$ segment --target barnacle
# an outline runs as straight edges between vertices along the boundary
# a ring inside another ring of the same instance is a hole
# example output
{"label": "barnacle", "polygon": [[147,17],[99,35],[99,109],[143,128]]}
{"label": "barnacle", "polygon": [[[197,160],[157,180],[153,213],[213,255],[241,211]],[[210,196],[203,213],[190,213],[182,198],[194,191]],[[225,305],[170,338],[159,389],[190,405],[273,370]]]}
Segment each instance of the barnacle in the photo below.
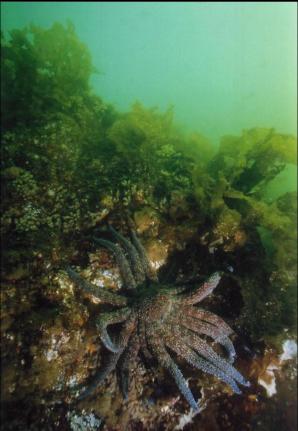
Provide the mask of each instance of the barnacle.
{"label": "barnacle", "polygon": [[[232,365],[235,357],[235,351],[229,336],[234,332],[220,317],[208,311],[194,306],[212,293],[220,281],[221,275],[217,272],[210,276],[200,287],[190,291],[186,286],[172,286],[160,283],[150,265],[144,249],[135,232],[131,230],[131,242],[111,227],[110,231],[116,242],[103,239],[95,239],[96,243],[112,251],[119,267],[124,286],[118,294],[104,288],[99,289],[81,277],[71,267],[66,268],[69,276],[78,287],[94,295],[103,302],[119,307],[114,311],[99,314],[96,323],[102,343],[110,352],[109,360],[93,376],[91,384],[80,391],[78,398],[82,399],[91,394],[115,368],[119,366],[120,385],[124,398],[128,396],[132,370],[140,351],[146,356],[154,357],[160,365],[166,368],[174,379],[180,391],[193,409],[199,409],[183,375],[172,356],[176,354],[194,367],[215,376],[230,386],[235,393],[241,393],[237,383],[246,386],[250,385]],[[219,355],[210,345],[209,338],[223,347],[228,355],[226,359]],[[122,323],[121,331],[113,337],[108,331],[109,325]]]}

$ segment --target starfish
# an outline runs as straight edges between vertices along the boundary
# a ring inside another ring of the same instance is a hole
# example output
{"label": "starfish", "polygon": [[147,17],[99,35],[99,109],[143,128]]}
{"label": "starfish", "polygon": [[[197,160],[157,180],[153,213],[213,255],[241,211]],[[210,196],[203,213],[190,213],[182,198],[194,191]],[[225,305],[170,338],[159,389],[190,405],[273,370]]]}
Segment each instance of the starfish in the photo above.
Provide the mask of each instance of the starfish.
{"label": "starfish", "polygon": [[[241,394],[238,384],[249,386],[249,382],[232,366],[236,355],[233,344],[229,337],[234,332],[220,317],[195,305],[211,294],[220,282],[221,276],[219,272],[214,273],[198,288],[190,290],[186,285],[177,287],[160,283],[150,264],[144,248],[133,229],[130,241],[110,226],[110,231],[116,242],[103,239],[95,239],[96,243],[110,250],[114,255],[120,270],[123,287],[117,294],[105,288],[99,288],[87,281],[71,268],[67,267],[67,272],[72,281],[81,289],[93,295],[102,302],[112,305],[116,308],[114,311],[101,313],[96,320],[96,325],[101,341],[110,353],[107,362],[97,371],[88,387],[80,386],[83,390],[78,394],[78,401],[90,395],[117,366],[119,370],[120,386],[123,395],[126,400],[129,392],[132,371],[138,355],[141,351],[146,358],[153,358],[170,373],[191,408],[198,411],[198,405],[181,371],[172,357],[173,353],[182,358],[193,367],[218,378],[230,386],[235,393]],[[210,340],[222,346],[226,353],[226,359],[219,354],[211,347]],[[108,326],[122,323],[121,330],[113,337],[108,331]]]}

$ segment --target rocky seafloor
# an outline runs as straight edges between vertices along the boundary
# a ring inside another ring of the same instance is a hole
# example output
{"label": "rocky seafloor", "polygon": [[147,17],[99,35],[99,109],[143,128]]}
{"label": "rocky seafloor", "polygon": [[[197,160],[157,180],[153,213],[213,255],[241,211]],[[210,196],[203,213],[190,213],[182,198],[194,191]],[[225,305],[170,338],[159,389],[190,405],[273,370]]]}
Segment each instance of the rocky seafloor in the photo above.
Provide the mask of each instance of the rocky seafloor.
{"label": "rocky seafloor", "polygon": [[[94,69],[88,48],[78,39],[73,25],[55,23],[48,29],[32,26],[2,34],[1,67],[1,101],[4,107],[2,122],[1,193],[2,284],[1,293],[1,426],[4,431],[62,430],[69,431],[89,430],[122,431],[164,430],[239,431],[294,431],[297,425],[296,393],[297,313],[297,190],[290,180],[297,166],[297,137],[271,129],[258,127],[243,131],[239,136],[224,136],[217,148],[199,133],[185,133],[175,124],[173,108],[161,113],[135,102],[128,112],[119,112],[93,92],[90,79]],[[84,294],[70,280],[65,270],[68,265],[98,287],[117,291],[121,285],[119,270],[112,255],[104,248],[95,246],[93,238],[105,235],[108,223],[124,235],[128,235],[128,217],[132,222],[159,278],[171,282],[199,277],[203,279],[218,270],[224,273],[219,285],[202,305],[226,321],[236,333],[232,340],[237,354],[235,367],[252,384],[239,395],[233,394],[227,385],[178,361],[195,399],[199,399],[200,411],[194,414],[165,369],[138,360],[128,400],[124,402],[114,372],[93,395],[79,402],[73,394],[77,385],[90,379],[107,355],[96,329],[95,319],[103,310],[103,306]]]}
{"label": "rocky seafloor", "polygon": [[[107,352],[100,342],[93,319],[102,306],[78,290],[61,267],[56,264],[60,250],[53,250],[53,256],[45,259],[41,252],[28,267],[16,267],[13,272],[5,274],[2,292],[2,430],[104,430],[108,431],[141,430],[269,430],[277,429],[290,431],[296,428],[296,341],[286,328],[280,333],[267,339],[254,339],[249,332],[250,325],[245,324],[246,319],[255,319],[255,315],[249,315],[242,290],[246,287],[241,284],[241,263],[244,259],[249,238],[239,241],[245,234],[235,231],[232,239],[223,239],[219,249],[214,244],[214,231],[202,236],[194,218],[180,223],[166,221],[153,209],[144,207],[133,214],[134,223],[153,267],[159,274],[170,273],[173,278],[188,277],[207,272],[209,267],[222,261],[222,248],[224,244],[230,249],[237,249],[236,258],[210,299],[206,300],[206,307],[215,311],[232,326],[236,334],[234,341],[237,354],[236,367],[251,383],[251,387],[244,390],[242,395],[235,395],[226,385],[215,378],[195,370],[180,362],[191,389],[200,405],[200,413],[192,412],[173,381],[162,368],[147,367],[140,359],[134,373],[134,378],[128,400],[124,401],[118,387],[115,373],[111,374],[103,385],[92,395],[83,401],[75,402],[71,389],[88,379],[99,365]],[[80,243],[81,249],[70,247],[64,250],[64,260],[73,265],[82,276],[100,288],[104,286],[116,292],[121,285],[119,271],[113,257],[106,249],[93,247],[92,241],[86,239]],[[123,230],[127,229],[120,213],[116,210],[107,216],[96,228],[104,229],[107,220]],[[269,304],[263,304],[263,313],[269,316],[275,309]]]}

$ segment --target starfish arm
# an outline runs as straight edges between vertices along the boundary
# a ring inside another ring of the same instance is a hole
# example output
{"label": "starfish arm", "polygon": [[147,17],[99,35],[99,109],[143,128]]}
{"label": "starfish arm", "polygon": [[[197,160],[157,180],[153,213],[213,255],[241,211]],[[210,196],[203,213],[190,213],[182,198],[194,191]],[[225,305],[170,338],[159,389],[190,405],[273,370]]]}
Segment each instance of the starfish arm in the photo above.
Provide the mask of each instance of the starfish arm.
{"label": "starfish arm", "polygon": [[94,238],[94,241],[100,245],[101,245],[107,248],[113,252],[115,256],[117,263],[119,266],[122,279],[124,283],[128,289],[135,289],[136,287],[136,282],[133,275],[128,262],[121,247],[118,245],[106,240]]}
{"label": "starfish arm", "polygon": [[87,293],[88,293],[105,303],[118,306],[122,306],[127,304],[127,299],[113,292],[112,292],[105,288],[100,287],[100,288],[90,283],[79,275],[76,271],[67,266],[66,271],[71,280],[81,289]]}
{"label": "starfish arm", "polygon": [[221,329],[217,327],[206,322],[200,321],[200,320],[187,317],[184,317],[182,321],[182,325],[191,330],[199,334],[203,334],[208,336],[223,346],[226,350],[229,356],[229,361],[233,362],[236,353],[233,345],[231,341],[226,335],[222,333]]}
{"label": "starfish arm", "polygon": [[91,382],[90,383],[86,388],[85,385],[81,385],[84,389],[77,397],[78,401],[82,400],[86,398],[93,393],[96,388],[103,383],[103,382],[110,373],[115,369],[120,356],[122,352],[123,351],[118,351],[120,352],[110,354],[110,356],[108,360],[105,365],[98,370],[92,378]]}
{"label": "starfish arm", "polygon": [[120,385],[123,396],[127,401],[130,384],[131,376],[133,369],[140,347],[140,342],[139,337],[135,334],[133,334],[129,341],[128,345],[124,352],[120,369]]}
{"label": "starfish arm", "polygon": [[135,231],[131,229],[131,234],[132,242],[138,253],[142,264],[143,270],[145,273],[148,279],[154,281],[158,281],[156,273],[154,271],[151,266],[144,248],[137,236]]}
{"label": "starfish arm", "polygon": [[111,226],[109,226],[109,228],[113,235],[115,239],[119,241],[126,251],[131,264],[131,268],[135,279],[136,280],[136,284],[141,284],[145,279],[144,269],[139,255],[135,247],[129,240],[124,237],[119,233]]}
{"label": "starfish arm", "polygon": [[96,323],[97,329],[99,330],[99,334],[102,341],[106,348],[112,352],[117,353],[121,347],[115,345],[111,339],[107,331],[107,326],[113,324],[122,322],[126,320],[129,316],[131,312],[130,308],[126,307],[109,313],[103,313],[97,318]]}
{"label": "starfish arm", "polygon": [[[196,368],[201,370],[206,373],[213,375],[228,384],[232,389],[236,393],[240,394],[241,392],[234,379],[229,376],[217,367],[203,358],[197,355],[190,347],[183,343],[177,343],[177,338],[170,337],[172,338],[167,339],[166,343],[168,347],[180,356],[185,359],[188,363]],[[179,332],[175,335],[180,338]]]}
{"label": "starfish arm", "polygon": [[218,368],[225,372],[228,376],[244,386],[250,386],[250,383],[244,379],[244,378],[230,363],[222,358],[203,340],[194,334],[189,332],[184,338],[185,342],[194,349],[204,358],[208,360]]}
{"label": "starfish arm", "polygon": [[234,361],[236,356],[236,352],[233,344],[231,340],[227,337],[225,337],[215,340],[220,343],[225,349],[229,356],[228,357],[228,361],[232,364]]}
{"label": "starfish arm", "polygon": [[201,301],[210,294],[212,293],[212,292],[217,286],[221,278],[220,273],[216,272],[203,283],[199,288],[192,292],[184,295],[180,297],[181,301],[186,305],[187,304],[188,305],[195,304]]}
{"label": "starfish arm", "polygon": [[91,384],[79,395],[78,400],[84,399],[90,395],[105,379],[116,367],[118,361],[124,350],[131,335],[135,328],[136,324],[135,320],[135,316],[132,312],[128,319],[125,323],[123,328],[118,338],[118,345],[121,346],[117,353],[111,353],[109,357],[107,362],[100,368],[93,378]]}
{"label": "starfish arm", "polygon": [[188,403],[189,403],[190,407],[197,411],[199,408],[197,403],[194,398],[192,393],[188,386],[186,381],[182,373],[179,368],[171,357],[167,351],[163,342],[160,338],[156,337],[151,329],[148,328],[147,334],[149,346],[157,360],[160,365],[167,369],[174,379],[180,391]]}
{"label": "starfish arm", "polygon": [[184,314],[192,317],[201,321],[204,321],[209,323],[221,329],[222,334],[228,336],[234,333],[233,329],[220,317],[211,312],[194,307],[190,307],[188,306],[183,309]]}
{"label": "starfish arm", "polygon": [[144,320],[142,317],[142,313],[140,313],[139,320],[138,330],[140,342],[141,344],[141,351],[144,356],[145,360],[147,360],[149,364],[150,363],[152,362],[152,355],[149,349],[147,341],[146,329],[146,325]]}
{"label": "starfish arm", "polygon": [[166,350],[166,349],[160,350],[157,355],[158,362],[167,369],[174,379],[180,391],[192,409],[193,408],[196,412],[199,408],[198,405],[194,398],[192,393],[188,386],[188,385],[182,373],[179,368],[174,361],[170,356]]}
{"label": "starfish arm", "polygon": [[122,351],[127,345],[132,333],[134,332],[137,324],[137,316],[135,312],[131,311],[129,316],[125,322],[123,327],[118,337],[117,344],[121,347]]}

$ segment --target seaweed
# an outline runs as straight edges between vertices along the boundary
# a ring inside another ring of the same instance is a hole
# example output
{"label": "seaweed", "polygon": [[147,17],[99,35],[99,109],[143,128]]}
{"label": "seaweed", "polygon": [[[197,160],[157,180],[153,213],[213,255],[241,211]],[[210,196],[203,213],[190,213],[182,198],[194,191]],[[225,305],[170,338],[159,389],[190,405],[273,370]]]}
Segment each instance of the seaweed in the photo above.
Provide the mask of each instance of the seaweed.
{"label": "seaweed", "polygon": [[[49,30],[34,26],[15,30],[1,39],[2,85],[1,100],[2,106],[1,233],[4,246],[2,262],[4,324],[2,328],[4,335],[3,357],[7,366],[6,401],[14,413],[14,402],[31,403],[37,428],[42,415],[48,419],[53,411],[60,419],[70,413],[67,405],[58,409],[56,389],[62,386],[68,390],[74,377],[78,382],[86,377],[90,356],[96,363],[94,342],[95,330],[86,326],[88,311],[78,300],[60,272],[66,262],[86,267],[85,272],[88,280],[117,290],[117,273],[110,258],[103,252],[94,254],[94,245],[91,240],[95,232],[105,232],[107,222],[123,229],[128,219],[133,218],[150,259],[160,273],[171,277],[195,279],[217,270],[224,270],[222,303],[227,315],[232,317],[238,333],[247,340],[254,351],[263,342],[279,345],[285,330],[288,337],[295,334],[297,259],[297,191],[285,189],[274,195],[269,192],[271,185],[296,162],[296,138],[268,128],[245,129],[240,136],[225,136],[217,149],[200,133],[185,134],[175,123],[173,107],[161,113],[157,108],[150,109],[137,102],[125,113],[119,112],[93,92],[89,78],[95,71],[88,48],[79,40],[72,25],[55,23]],[[151,405],[155,394],[144,395],[136,389],[135,398]],[[159,421],[161,407],[155,404],[155,420],[146,412],[147,421]],[[102,409],[114,424],[116,409]],[[139,402],[138,418],[145,417],[145,407]],[[172,412],[166,395],[162,409]],[[72,365],[80,362],[80,372],[73,374]],[[210,390],[211,398],[219,396],[216,386]],[[194,379],[194,393],[199,391],[200,382]],[[148,383],[151,375],[144,372],[143,381]],[[46,359],[45,354],[54,352],[57,356]],[[48,410],[42,410],[41,398]],[[128,418],[123,416],[123,423],[128,424]]]}

